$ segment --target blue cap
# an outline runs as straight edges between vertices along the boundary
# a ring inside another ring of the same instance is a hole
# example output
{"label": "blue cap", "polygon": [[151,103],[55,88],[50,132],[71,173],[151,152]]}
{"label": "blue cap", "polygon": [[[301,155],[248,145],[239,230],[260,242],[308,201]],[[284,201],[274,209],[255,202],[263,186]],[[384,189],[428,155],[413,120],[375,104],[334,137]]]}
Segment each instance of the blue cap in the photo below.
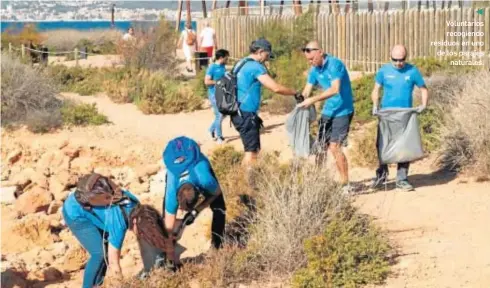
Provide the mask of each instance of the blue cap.
{"label": "blue cap", "polygon": [[251,48],[259,48],[264,50],[265,51],[270,53],[269,58],[271,59],[275,58],[275,56],[272,51],[272,46],[270,42],[264,38],[259,38],[251,43]]}

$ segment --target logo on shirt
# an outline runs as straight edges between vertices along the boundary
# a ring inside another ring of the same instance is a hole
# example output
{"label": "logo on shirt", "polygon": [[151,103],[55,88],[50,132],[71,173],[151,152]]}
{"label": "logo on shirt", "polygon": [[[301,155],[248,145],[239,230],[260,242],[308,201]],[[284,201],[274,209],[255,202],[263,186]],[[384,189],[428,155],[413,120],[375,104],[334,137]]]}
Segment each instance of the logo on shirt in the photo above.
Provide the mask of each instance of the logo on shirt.
{"label": "logo on shirt", "polygon": [[392,79],[395,78],[395,75],[387,75],[384,77]]}
{"label": "logo on shirt", "polygon": [[405,76],[405,81],[408,81],[406,82],[410,81],[410,76]]}

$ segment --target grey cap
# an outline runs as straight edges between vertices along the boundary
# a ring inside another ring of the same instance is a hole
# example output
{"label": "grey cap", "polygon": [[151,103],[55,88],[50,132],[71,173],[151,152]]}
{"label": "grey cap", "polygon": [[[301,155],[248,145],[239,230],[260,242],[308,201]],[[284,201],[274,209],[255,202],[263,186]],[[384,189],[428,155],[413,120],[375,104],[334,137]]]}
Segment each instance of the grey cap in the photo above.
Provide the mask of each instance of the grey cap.
{"label": "grey cap", "polygon": [[274,54],[272,51],[272,46],[270,42],[264,38],[259,38],[251,43],[251,47],[254,48],[259,48],[264,50],[265,51],[270,53],[270,54],[269,58],[272,59],[276,56]]}

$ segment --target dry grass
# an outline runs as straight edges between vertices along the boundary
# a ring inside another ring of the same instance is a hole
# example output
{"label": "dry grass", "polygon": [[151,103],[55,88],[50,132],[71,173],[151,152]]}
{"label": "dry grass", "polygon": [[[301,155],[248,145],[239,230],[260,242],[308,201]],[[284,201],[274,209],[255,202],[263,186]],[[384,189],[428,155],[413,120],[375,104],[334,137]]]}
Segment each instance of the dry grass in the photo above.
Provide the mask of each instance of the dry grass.
{"label": "dry grass", "polygon": [[486,177],[490,174],[490,99],[489,95],[490,87],[490,72],[482,71],[465,76],[463,89],[454,97],[450,112],[446,114],[445,120],[446,124],[443,130],[443,142],[442,149],[439,160],[440,165],[444,168],[454,170],[467,170],[472,172],[472,175]]}
{"label": "dry grass", "polygon": [[376,144],[377,130],[377,126],[375,122],[364,124],[363,132],[359,132],[354,142],[352,152],[352,157],[350,157],[354,164],[363,167],[373,168],[377,167],[379,163],[377,155]]}
{"label": "dry grass", "polygon": [[58,52],[63,51],[71,51],[84,39],[86,43],[88,42],[95,46],[102,46],[107,44],[105,43],[115,43],[121,39],[122,35],[120,31],[108,29],[100,30],[83,31],[67,29],[62,30],[48,31],[43,33],[42,35],[45,40],[43,42],[46,46]]}
{"label": "dry grass", "polygon": [[11,57],[11,56],[2,52],[1,71],[1,88],[2,92],[1,105],[1,109],[2,125],[6,125],[27,124],[28,128],[36,132],[46,132],[62,125],[62,119],[60,109],[63,102],[55,97],[58,92],[54,83],[40,72],[30,66],[21,63],[19,59]]}

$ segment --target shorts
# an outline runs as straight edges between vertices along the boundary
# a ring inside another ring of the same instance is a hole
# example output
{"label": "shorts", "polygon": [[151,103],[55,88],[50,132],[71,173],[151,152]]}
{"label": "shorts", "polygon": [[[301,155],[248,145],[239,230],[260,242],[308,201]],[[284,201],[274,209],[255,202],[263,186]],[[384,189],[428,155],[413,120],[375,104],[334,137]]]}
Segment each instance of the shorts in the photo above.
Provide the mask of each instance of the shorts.
{"label": "shorts", "polygon": [[322,144],[335,143],[339,143],[344,146],[347,146],[347,139],[350,128],[350,124],[353,117],[353,112],[351,114],[334,118],[322,115],[319,121],[319,127],[317,141]]}
{"label": "shorts", "polygon": [[263,127],[262,123],[263,123],[262,119],[255,113],[241,111],[241,117],[239,114],[231,116],[231,120],[236,130],[238,131],[244,147],[244,152],[257,152],[261,149],[260,138],[260,128]]}

